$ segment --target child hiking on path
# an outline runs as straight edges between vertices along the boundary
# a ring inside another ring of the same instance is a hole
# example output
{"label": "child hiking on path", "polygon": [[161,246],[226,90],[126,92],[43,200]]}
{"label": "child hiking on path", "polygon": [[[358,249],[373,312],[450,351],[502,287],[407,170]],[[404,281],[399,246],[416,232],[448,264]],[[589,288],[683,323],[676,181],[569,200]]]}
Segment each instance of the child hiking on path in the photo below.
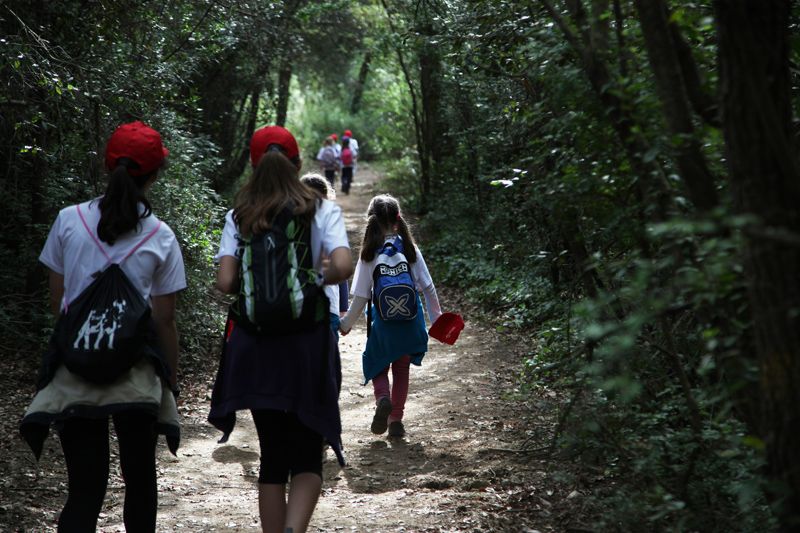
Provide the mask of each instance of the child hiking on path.
{"label": "child hiking on path", "polygon": [[170,451],[175,454],[180,436],[175,398],[178,355],[178,336],[175,319],[176,293],[186,288],[183,259],[174,232],[154,215],[145,194],[156,180],[168,154],[158,133],[139,121],[118,126],[107,143],[105,159],[110,179],[102,197],[62,209],[52,227],[39,260],[49,268],[50,306],[58,319],[48,353],[43,357],[38,390],[24,417],[20,429],[38,459],[51,423],[57,428],[67,468],[68,497],[58,520],[58,531],[78,532],[95,531],[102,507],[109,477],[109,417],[113,420],[119,446],[119,460],[125,487],[123,518],[126,531],[154,532],[156,528],[157,499],[156,452],[157,434],[165,434]]}
{"label": "child hiking on path", "polygon": [[[427,349],[428,336],[420,299],[417,291],[423,292],[431,324],[442,314],[435,288],[424,260],[401,213],[398,201],[390,195],[380,195],[373,198],[369,205],[363,242],[353,281],[353,303],[341,322],[340,329],[343,335],[349,332],[353,324],[362,314],[365,306],[369,304],[368,335],[362,361],[365,384],[372,379],[376,406],[370,430],[376,434],[383,434],[388,428],[390,437],[405,436],[403,421],[404,409],[408,393],[410,364],[420,365]],[[388,373],[392,370],[392,384],[390,389]]]}
{"label": "child hiking on path", "polygon": [[[225,293],[238,294],[230,310],[220,364],[212,394],[209,421],[224,433],[222,443],[234,428],[237,410],[250,409],[259,439],[261,458],[259,477],[259,512],[264,533],[305,532],[322,489],[322,441],[327,441],[343,466],[338,398],[339,358],[328,315],[329,304],[320,286],[337,284],[349,277],[353,269],[341,208],[333,202],[321,199],[297,178],[301,163],[297,142],[289,131],[276,125],[258,129],[251,139],[252,176],[236,195],[234,208],[228,212],[217,258],[220,263],[216,286]],[[285,484],[289,483],[288,502]]]}
{"label": "child hiking on path", "polygon": [[341,162],[337,153],[333,145],[333,139],[329,137],[324,140],[323,146],[320,149],[316,158],[322,168],[325,178],[333,188],[335,182],[336,174],[341,166]]}
{"label": "child hiking on path", "polygon": [[[330,301],[330,321],[331,329],[334,333],[338,341],[340,319],[348,308],[348,290],[349,286],[347,280],[343,280],[339,285],[325,285],[324,290]],[[335,200],[336,196],[335,192],[328,181],[321,175],[314,173],[308,173],[301,177],[301,182],[312,189],[319,195],[320,199]]]}
{"label": "child hiking on path", "polygon": [[349,145],[350,139],[345,138],[342,143],[341,153],[339,159],[341,163],[341,177],[342,183],[341,188],[342,192],[349,195],[349,192],[353,178],[354,157],[353,152]]}

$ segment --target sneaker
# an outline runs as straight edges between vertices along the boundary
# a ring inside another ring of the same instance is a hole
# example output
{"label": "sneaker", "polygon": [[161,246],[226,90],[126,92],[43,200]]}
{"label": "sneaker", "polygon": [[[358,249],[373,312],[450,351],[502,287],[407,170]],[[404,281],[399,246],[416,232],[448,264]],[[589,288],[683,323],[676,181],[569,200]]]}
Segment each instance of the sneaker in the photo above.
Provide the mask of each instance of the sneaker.
{"label": "sneaker", "polygon": [[371,431],[375,434],[382,434],[387,430],[388,424],[388,418],[392,410],[392,405],[390,399],[386,397],[381,397],[377,404],[371,426]]}
{"label": "sneaker", "polygon": [[405,437],[405,430],[402,421],[392,421],[388,427],[388,437]]}

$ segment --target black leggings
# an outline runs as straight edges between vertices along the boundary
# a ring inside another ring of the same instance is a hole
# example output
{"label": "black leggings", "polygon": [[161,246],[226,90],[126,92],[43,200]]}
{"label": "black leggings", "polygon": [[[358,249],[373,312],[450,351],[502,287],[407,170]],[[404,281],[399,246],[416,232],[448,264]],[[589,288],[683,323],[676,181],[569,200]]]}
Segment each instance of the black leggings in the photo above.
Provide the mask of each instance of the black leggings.
{"label": "black leggings", "polygon": [[336,170],[331,170],[325,169],[324,172],[325,177],[332,187],[333,186],[334,186],[336,175]]}
{"label": "black leggings", "polygon": [[258,481],[262,484],[286,484],[290,476],[302,473],[313,473],[322,476],[322,449],[323,439],[320,435],[301,423],[294,413],[275,410],[251,410],[259,438],[261,457],[260,471]]}
{"label": "black leggings", "polygon": [[[108,419],[71,418],[67,420],[59,433],[68,472],[68,497],[58,521],[58,532],[95,532],[98,516],[102,508],[108,481],[109,469],[109,434]],[[156,439],[155,418],[152,414],[132,411],[113,414],[114,425],[118,438],[121,470],[125,485],[125,496],[123,516],[126,532],[155,532],[156,523],[157,489],[155,462]]]}
{"label": "black leggings", "polygon": [[341,189],[345,194],[349,194],[350,189],[353,177],[353,167],[351,166],[349,167],[342,167],[341,182]]}

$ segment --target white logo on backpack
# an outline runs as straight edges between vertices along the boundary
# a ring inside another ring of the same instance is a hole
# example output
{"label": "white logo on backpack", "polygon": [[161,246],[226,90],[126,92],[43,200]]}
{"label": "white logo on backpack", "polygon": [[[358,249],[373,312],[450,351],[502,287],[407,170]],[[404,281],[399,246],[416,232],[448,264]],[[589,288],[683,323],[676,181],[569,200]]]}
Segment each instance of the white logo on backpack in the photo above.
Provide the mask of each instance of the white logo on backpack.
{"label": "white logo on backpack", "polygon": [[[73,345],[73,349],[94,350],[100,349],[102,340],[107,338],[107,349],[114,349],[114,342],[115,332],[122,327],[122,322],[127,306],[127,301],[123,300],[114,300],[111,308],[99,313],[92,309],[87,317],[77,336]],[[92,335],[96,335],[95,341],[92,346]],[[83,347],[79,346],[82,342]]]}

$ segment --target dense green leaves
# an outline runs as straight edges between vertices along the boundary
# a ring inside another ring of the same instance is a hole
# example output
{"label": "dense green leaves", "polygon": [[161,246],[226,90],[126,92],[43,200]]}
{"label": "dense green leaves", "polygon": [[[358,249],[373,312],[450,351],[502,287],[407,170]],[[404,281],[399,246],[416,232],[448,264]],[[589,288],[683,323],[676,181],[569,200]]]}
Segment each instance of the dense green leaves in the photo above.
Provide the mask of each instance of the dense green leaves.
{"label": "dense green leaves", "polygon": [[[107,133],[120,121],[141,117],[163,132],[174,161],[153,191],[156,209],[176,230],[186,257],[191,287],[183,303],[184,344],[193,351],[215,332],[221,315],[208,305],[211,261],[227,196],[247,169],[247,139],[254,126],[284,118],[300,140],[302,153],[313,155],[325,136],[349,127],[360,141],[362,159],[380,158],[391,177],[388,185],[422,213],[425,253],[435,265],[436,280],[457,286],[497,318],[495,326],[529,338],[530,352],[521,355],[523,392],[535,396],[543,384],[560,386],[569,399],[550,451],[575,460],[574,484],[592,498],[588,513],[601,530],[761,530],[772,527],[772,485],[761,474],[771,443],[759,419],[758,368],[746,249],[756,236],[797,246],[796,227],[764,227],[760,218],[740,208],[749,199],[734,196],[724,148],[732,133],[722,126],[717,14],[706,3],[683,0],[376,1],[196,2],[90,2],[10,2],[0,7],[1,34],[0,95],[3,209],[0,213],[0,281],[5,289],[0,344],[15,350],[42,337],[47,328],[36,255],[57,208],[103,191],[102,150]],[[800,51],[796,34],[790,42],[794,64]]]}

